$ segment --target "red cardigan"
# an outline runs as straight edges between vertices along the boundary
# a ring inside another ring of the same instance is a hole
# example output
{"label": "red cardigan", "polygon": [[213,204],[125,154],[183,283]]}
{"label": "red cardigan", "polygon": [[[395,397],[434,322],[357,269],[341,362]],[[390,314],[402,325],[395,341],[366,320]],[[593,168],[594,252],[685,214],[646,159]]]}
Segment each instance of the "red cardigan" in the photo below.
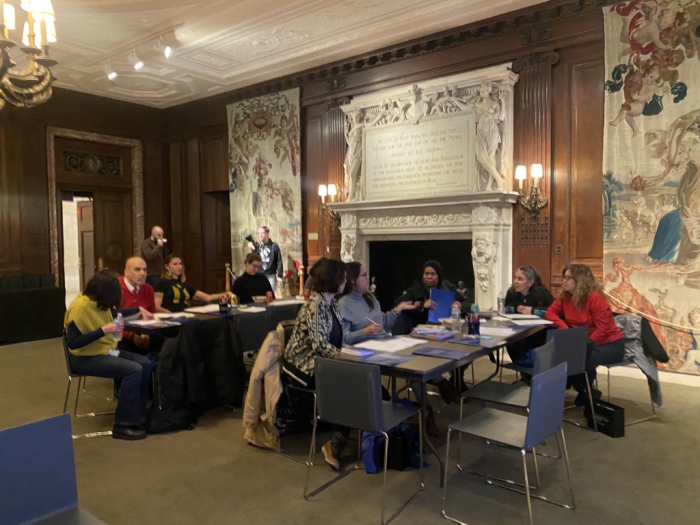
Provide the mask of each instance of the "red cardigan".
{"label": "red cardigan", "polygon": [[598,345],[609,343],[619,339],[624,336],[615,323],[610,306],[603,296],[597,292],[593,292],[588,297],[586,305],[583,309],[578,309],[573,302],[573,298],[570,294],[566,297],[557,299],[547,310],[545,318],[553,322],[557,328],[562,329],[584,326],[589,326],[589,338]]}
{"label": "red cardigan", "polygon": [[[119,309],[137,308],[141,307],[152,313],[156,312],[154,293],[153,289],[149,284],[145,283],[139,287],[138,294],[132,293],[126,285],[124,276],[123,275],[119,277],[121,288],[122,298]],[[134,333],[124,330],[123,333],[123,337],[127,339],[133,339]]]}

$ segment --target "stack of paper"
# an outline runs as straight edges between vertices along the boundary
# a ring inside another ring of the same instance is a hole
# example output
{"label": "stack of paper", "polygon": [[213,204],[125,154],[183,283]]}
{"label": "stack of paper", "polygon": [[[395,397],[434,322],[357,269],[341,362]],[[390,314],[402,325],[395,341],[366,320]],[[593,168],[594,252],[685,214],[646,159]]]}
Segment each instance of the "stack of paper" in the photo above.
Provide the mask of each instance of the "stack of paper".
{"label": "stack of paper", "polygon": [[412,338],[402,337],[394,337],[396,338],[378,339],[371,340],[356,344],[354,348],[359,348],[377,351],[390,352],[398,352],[424,343],[425,341]]}
{"label": "stack of paper", "polygon": [[185,311],[195,313],[219,313],[219,304],[210,304],[203,306],[186,308]]}
{"label": "stack of paper", "polygon": [[249,306],[245,308],[239,308],[236,313],[254,313],[265,312],[265,307]]}
{"label": "stack of paper", "polygon": [[537,318],[532,319],[528,318],[529,319],[517,320],[511,320],[512,323],[518,326],[532,326],[545,325],[549,325],[554,324],[550,321],[545,319]]}
{"label": "stack of paper", "polygon": [[269,306],[281,306],[293,304],[302,304],[306,301],[303,300],[303,295],[301,300],[294,298],[287,298],[279,300],[274,300],[271,304],[270,302]]}
{"label": "stack of paper", "polygon": [[495,327],[489,326],[480,326],[480,335],[495,336],[508,337],[518,332],[510,328]]}
{"label": "stack of paper", "polygon": [[180,312],[176,312],[178,313],[158,313],[154,314],[156,319],[161,319],[182,318],[194,318],[194,315],[190,313]]}

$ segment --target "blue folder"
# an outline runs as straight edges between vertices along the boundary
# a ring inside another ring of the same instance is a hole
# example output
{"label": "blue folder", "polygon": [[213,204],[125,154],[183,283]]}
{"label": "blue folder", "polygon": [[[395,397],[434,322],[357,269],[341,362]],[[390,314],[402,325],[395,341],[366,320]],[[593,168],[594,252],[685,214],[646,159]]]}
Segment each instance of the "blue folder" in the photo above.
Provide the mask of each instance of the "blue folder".
{"label": "blue folder", "polygon": [[433,288],[430,293],[430,299],[437,304],[435,310],[429,310],[428,322],[439,323],[441,318],[450,318],[451,314],[451,306],[455,299],[455,291],[444,290]]}

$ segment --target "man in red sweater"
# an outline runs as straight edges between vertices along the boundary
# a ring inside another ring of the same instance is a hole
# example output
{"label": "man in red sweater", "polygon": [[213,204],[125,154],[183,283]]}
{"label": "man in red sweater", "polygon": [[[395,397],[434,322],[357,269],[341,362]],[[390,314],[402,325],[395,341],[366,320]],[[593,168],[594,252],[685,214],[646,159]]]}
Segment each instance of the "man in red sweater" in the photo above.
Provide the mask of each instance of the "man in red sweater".
{"label": "man in red sweater", "polygon": [[[131,257],[126,262],[124,273],[120,278],[122,297],[119,309],[143,308],[152,314],[156,312],[153,288],[145,282],[147,275],[147,264],[141,257]],[[128,350],[133,350],[132,345],[142,351],[148,351],[151,342],[149,335],[141,335],[125,330],[123,332],[123,338],[121,346]]]}

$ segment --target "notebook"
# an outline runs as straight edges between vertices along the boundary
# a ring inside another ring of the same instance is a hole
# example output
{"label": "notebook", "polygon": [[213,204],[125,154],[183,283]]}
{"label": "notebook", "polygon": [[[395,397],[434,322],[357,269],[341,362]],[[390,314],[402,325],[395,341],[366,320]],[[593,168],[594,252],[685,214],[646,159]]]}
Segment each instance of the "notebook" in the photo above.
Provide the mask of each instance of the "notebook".
{"label": "notebook", "polygon": [[430,290],[430,299],[437,304],[435,310],[429,310],[428,322],[437,323],[439,324],[441,318],[451,318],[451,306],[455,301],[455,291],[445,290],[434,288]]}

